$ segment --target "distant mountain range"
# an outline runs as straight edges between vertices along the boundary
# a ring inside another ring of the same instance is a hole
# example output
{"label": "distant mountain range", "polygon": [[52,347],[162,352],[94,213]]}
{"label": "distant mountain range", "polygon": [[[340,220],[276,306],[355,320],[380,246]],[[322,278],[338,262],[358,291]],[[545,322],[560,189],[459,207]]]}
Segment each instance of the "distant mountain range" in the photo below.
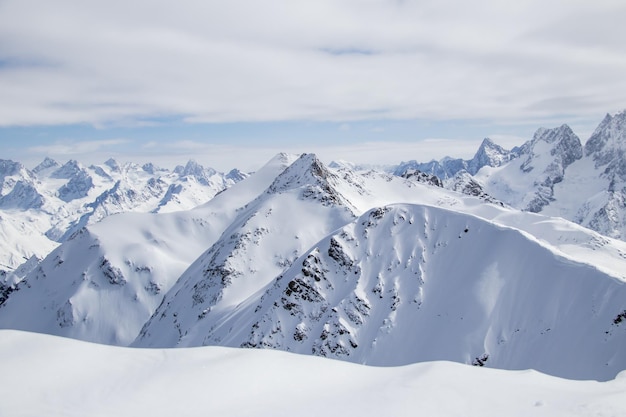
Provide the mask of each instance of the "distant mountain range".
{"label": "distant mountain range", "polygon": [[111,158],[102,165],[83,166],[79,161],[71,160],[62,165],[48,157],[30,171],[22,163],[0,159],[0,233],[3,237],[0,247],[0,272],[8,273],[14,271],[27,260],[31,258],[42,259],[55,247],[86,226],[96,223],[109,215],[124,212],[141,212],[162,213],[189,209],[207,201],[224,189],[245,178],[247,174],[234,170],[226,174],[204,167],[192,161],[171,171],[148,164],[141,166],[129,163],[122,166]]}

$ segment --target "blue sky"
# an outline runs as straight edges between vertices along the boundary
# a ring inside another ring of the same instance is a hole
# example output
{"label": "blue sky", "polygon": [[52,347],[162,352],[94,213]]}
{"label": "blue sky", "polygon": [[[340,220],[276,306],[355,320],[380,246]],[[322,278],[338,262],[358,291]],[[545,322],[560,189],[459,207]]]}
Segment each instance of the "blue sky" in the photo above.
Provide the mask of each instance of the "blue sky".
{"label": "blue sky", "polygon": [[626,13],[624,1],[521,0],[514,3],[489,0],[318,0],[218,1],[113,0],[102,2],[4,0],[0,5],[0,158],[19,159],[31,167],[47,155],[63,161],[73,158],[93,164],[113,156],[121,160],[152,161],[169,167],[192,158],[223,171],[235,166],[248,170],[256,169],[278,151],[319,153],[323,160],[344,159],[356,162],[390,164],[409,159],[427,160],[446,156],[470,157],[485,136],[509,148],[531,138],[535,129],[568,123],[584,142],[605,114],[626,108],[626,29],[620,20]]}

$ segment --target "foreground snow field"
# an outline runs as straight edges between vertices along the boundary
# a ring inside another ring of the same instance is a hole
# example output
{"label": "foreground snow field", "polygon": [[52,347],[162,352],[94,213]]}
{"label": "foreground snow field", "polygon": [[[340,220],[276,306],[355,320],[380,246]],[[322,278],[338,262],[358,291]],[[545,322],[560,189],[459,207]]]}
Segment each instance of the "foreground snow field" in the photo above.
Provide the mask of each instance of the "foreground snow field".
{"label": "foreground snow field", "polygon": [[179,349],[132,349],[93,344],[59,337],[3,329],[0,333],[0,415],[7,416],[180,416],[355,416],[525,416],[626,416],[626,371],[619,374],[615,380],[604,382],[566,380],[531,371],[507,371],[481,368],[446,362],[431,362],[399,367],[371,367],[315,357],[276,351],[211,347]]}

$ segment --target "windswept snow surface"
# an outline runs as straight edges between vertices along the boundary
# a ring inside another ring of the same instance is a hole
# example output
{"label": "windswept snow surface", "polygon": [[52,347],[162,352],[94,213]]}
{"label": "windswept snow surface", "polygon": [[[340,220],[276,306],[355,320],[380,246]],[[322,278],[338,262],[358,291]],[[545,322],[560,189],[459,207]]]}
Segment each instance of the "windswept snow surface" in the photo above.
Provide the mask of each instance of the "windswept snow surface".
{"label": "windswept snow surface", "polygon": [[0,415],[16,417],[151,416],[317,416],[409,416],[422,415],[442,417],[561,416],[626,416],[626,374],[622,373],[614,380],[605,382],[566,380],[531,371],[506,371],[481,368],[446,362],[434,362],[387,368],[372,367],[283,352],[210,347],[187,349],[132,349],[98,345],[50,336],[3,330],[0,334],[0,384],[3,388],[0,394]]}

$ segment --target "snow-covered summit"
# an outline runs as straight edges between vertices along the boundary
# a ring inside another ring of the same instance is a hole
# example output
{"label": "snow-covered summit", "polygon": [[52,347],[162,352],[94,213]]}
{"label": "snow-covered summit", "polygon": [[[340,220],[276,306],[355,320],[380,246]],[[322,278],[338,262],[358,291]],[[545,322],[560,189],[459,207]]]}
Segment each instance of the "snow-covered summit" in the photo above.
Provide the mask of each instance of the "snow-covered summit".
{"label": "snow-covered summit", "polygon": [[33,168],[32,172],[40,176],[44,176],[47,174],[51,173],[51,171],[59,167],[58,162],[53,159],[49,157],[45,157],[43,161]]}
{"label": "snow-covered summit", "polygon": [[483,166],[497,167],[511,160],[513,156],[510,151],[493,142],[490,138],[485,138],[473,158],[467,162],[467,167],[466,171],[473,175],[477,173]]}
{"label": "snow-covered summit", "polygon": [[4,195],[0,195],[0,209],[18,209],[22,210],[37,209],[43,206],[44,202],[44,197],[39,192],[32,182],[23,180],[20,180],[16,182],[11,191]]}
{"label": "snow-covered summit", "polygon": [[540,211],[554,200],[554,185],[563,181],[565,171],[573,162],[582,158],[583,152],[580,140],[568,125],[564,125],[551,129],[541,128],[537,130],[532,139],[519,148],[519,156],[500,169],[490,169],[486,168],[480,171],[477,176],[485,185],[486,191],[498,199],[521,209],[536,212]]}
{"label": "snow-covered summit", "polygon": [[6,160],[0,159],[0,195],[10,192],[17,182],[21,181],[32,182],[35,180],[35,176],[21,163],[10,160]]}
{"label": "snow-covered summit", "polygon": [[118,162],[113,158],[109,158],[108,160],[104,162],[104,165],[108,166],[111,170],[118,172],[121,171],[122,168]]}
{"label": "snow-covered summit", "polygon": [[604,168],[603,175],[607,177],[616,177],[621,181],[626,181],[626,109],[624,111],[613,116],[608,113],[585,144],[585,155],[593,159],[596,168]]}
{"label": "snow-covered summit", "polygon": [[70,160],[50,174],[50,178],[65,179],[71,179],[80,172],[84,170],[84,166],[74,159]]}

